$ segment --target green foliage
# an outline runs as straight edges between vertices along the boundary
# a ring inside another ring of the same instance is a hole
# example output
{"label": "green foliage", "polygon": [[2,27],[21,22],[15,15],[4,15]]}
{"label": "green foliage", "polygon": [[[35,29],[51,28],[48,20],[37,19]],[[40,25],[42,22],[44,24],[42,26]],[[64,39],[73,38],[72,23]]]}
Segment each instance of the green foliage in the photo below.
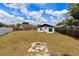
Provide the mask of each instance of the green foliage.
{"label": "green foliage", "polygon": [[1,24],[0,22],[0,27],[8,27],[10,26],[2,23]]}
{"label": "green foliage", "polygon": [[26,22],[21,23],[23,24],[27,24],[28,25],[30,23]]}
{"label": "green foliage", "polygon": [[73,20],[74,19],[69,19],[68,21],[67,19],[65,24],[70,26],[75,24],[72,23],[74,23]]}
{"label": "green foliage", "polygon": [[16,25],[8,25],[12,28],[16,28]]}
{"label": "green foliage", "polygon": [[63,20],[63,21],[58,23],[57,25],[69,25],[67,26],[75,25],[74,22],[74,20],[72,19],[65,19],[67,20]]}
{"label": "green foliage", "polygon": [[71,4],[70,12],[71,16],[73,16],[74,19],[78,20],[77,23],[75,20],[74,25],[79,26],[79,5],[78,3],[74,4]]}
{"label": "green foliage", "polygon": [[37,28],[36,26],[32,25],[31,24],[31,28],[34,30],[38,29]]}
{"label": "green foliage", "polygon": [[71,17],[72,15],[74,19],[79,19],[79,4],[72,4],[70,10]]}
{"label": "green foliage", "polygon": [[24,23],[20,24],[19,23],[15,25],[16,24],[11,24],[9,25],[1,23],[0,22],[0,27],[7,27],[14,28],[18,28],[23,24],[30,24],[27,22],[22,22]]}
{"label": "green foliage", "polygon": [[78,26],[78,22],[76,22],[72,23],[76,26]]}
{"label": "green foliage", "polygon": [[3,27],[5,25],[1,23],[0,22],[0,27]]}
{"label": "green foliage", "polygon": [[22,25],[18,23],[19,24],[16,24],[17,29],[18,28]]}
{"label": "green foliage", "polygon": [[72,19],[66,19],[66,20],[59,23],[57,24],[60,25],[65,25],[72,26],[73,25],[78,26],[79,24],[79,4],[77,3],[75,4],[71,4],[71,6],[69,10],[70,15],[74,18]]}

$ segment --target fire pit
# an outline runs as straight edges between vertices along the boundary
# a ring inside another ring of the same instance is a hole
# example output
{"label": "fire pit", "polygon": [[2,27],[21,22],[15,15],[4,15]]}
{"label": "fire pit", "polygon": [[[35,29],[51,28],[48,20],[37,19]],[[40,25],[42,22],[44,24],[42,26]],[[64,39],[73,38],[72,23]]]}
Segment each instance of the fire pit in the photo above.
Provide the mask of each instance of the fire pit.
{"label": "fire pit", "polygon": [[29,53],[36,53],[36,55],[50,55],[47,47],[46,43],[40,42],[33,42],[31,45],[31,46],[28,50]]}

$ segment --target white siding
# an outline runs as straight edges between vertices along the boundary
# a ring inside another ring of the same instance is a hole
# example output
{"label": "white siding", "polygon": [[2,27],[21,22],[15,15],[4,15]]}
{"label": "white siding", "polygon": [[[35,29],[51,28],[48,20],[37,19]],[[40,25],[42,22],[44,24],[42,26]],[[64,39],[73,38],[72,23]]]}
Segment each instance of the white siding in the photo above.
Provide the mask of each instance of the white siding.
{"label": "white siding", "polygon": [[[53,33],[55,29],[51,27],[39,27],[41,28],[37,28],[38,33],[39,32],[42,32]],[[49,28],[52,28],[52,32],[49,32]],[[42,28],[42,30],[39,29]]]}
{"label": "white siding", "polygon": [[39,32],[43,32],[43,28],[41,26],[42,30],[41,31],[39,27],[37,30]]}
{"label": "white siding", "polygon": [[2,35],[7,33],[13,31],[13,28],[0,28],[0,35]]}
{"label": "white siding", "polygon": [[52,27],[52,32],[49,32],[49,28],[51,27],[48,27],[47,33],[53,33],[55,29],[53,28]]}

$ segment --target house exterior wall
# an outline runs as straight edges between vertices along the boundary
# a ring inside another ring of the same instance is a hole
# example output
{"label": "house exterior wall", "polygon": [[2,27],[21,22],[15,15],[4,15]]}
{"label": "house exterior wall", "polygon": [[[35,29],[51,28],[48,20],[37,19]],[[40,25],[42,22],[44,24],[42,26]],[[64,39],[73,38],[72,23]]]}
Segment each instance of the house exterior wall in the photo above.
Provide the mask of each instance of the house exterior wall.
{"label": "house exterior wall", "polygon": [[[52,28],[52,32],[49,32],[49,28],[50,28],[52,27],[39,27],[41,28],[37,28],[38,33],[39,32],[42,32],[53,33],[55,29],[53,28]],[[40,29],[41,29],[41,30],[40,31]]]}
{"label": "house exterior wall", "polygon": [[47,33],[53,33],[55,30],[55,28],[52,28],[52,31],[53,32],[49,32],[49,28],[51,28],[51,27],[48,27],[47,29]]}
{"label": "house exterior wall", "polygon": [[[44,28],[42,27],[36,29],[38,30],[36,31],[40,32],[44,32]],[[41,29],[43,30],[40,30]]]}

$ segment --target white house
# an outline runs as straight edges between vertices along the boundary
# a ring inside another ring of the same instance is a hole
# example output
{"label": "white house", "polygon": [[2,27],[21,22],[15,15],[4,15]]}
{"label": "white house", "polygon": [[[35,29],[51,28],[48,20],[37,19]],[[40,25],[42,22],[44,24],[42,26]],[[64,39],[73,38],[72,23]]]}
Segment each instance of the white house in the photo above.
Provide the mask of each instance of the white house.
{"label": "white house", "polygon": [[52,26],[47,24],[43,24],[43,25],[38,26],[37,31],[40,32],[52,33],[54,32],[55,28]]}

